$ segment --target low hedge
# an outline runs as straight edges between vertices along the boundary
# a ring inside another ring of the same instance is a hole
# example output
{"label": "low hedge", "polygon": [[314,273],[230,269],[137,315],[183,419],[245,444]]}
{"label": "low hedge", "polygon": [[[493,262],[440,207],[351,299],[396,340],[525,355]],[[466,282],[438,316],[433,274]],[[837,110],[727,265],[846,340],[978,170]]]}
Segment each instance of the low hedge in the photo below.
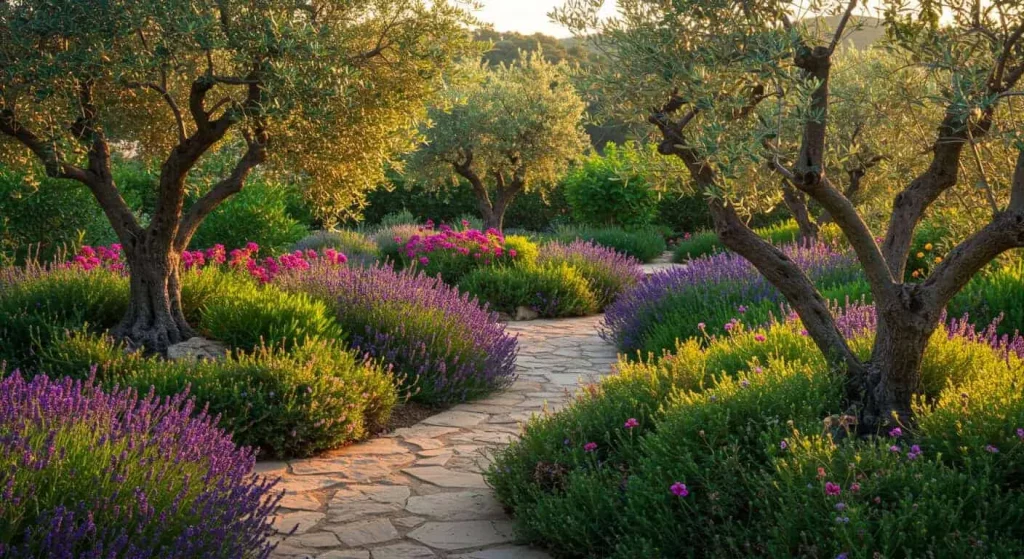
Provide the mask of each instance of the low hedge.
{"label": "low hedge", "polygon": [[623,229],[614,227],[594,228],[563,227],[556,230],[553,239],[565,243],[570,243],[576,240],[588,241],[617,251],[646,263],[651,262],[662,255],[667,249],[665,237],[659,229],[651,227],[628,231]]}
{"label": "low hedge", "polygon": [[221,361],[174,362],[127,352],[124,347],[105,337],[80,333],[71,333],[47,345],[42,356],[42,369],[51,375],[84,378],[93,367],[98,381],[107,386],[129,386],[142,391],[154,390],[157,396],[170,396],[187,392],[212,415],[219,417],[219,426],[231,434],[236,443],[260,449],[262,457],[303,457],[369,437],[385,424],[398,398],[389,373],[375,363],[357,358],[334,343],[323,341],[306,341],[290,351],[264,347],[248,353],[238,352]]}
{"label": "low hedge", "polygon": [[563,262],[532,266],[485,267],[475,270],[463,278],[460,288],[474,297],[485,302],[493,309],[512,316],[516,315],[518,307],[526,307],[536,312],[541,317],[549,318],[583,316],[596,313],[599,308],[598,298],[583,274],[570,264]]}

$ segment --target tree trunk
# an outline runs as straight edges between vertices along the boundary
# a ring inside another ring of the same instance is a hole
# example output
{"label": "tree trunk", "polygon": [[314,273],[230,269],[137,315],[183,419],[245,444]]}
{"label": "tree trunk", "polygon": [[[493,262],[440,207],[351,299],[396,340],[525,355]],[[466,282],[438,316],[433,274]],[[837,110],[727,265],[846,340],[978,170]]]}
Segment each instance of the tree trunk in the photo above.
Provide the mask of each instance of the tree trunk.
{"label": "tree trunk", "polygon": [[938,318],[926,319],[904,309],[887,312],[879,308],[876,335],[871,359],[869,363],[863,415],[864,427],[871,431],[888,424],[909,422],[913,415],[911,406],[914,394],[921,394],[921,368],[924,352],[931,337],[938,325]]}
{"label": "tree trunk", "polygon": [[170,346],[187,340],[195,335],[195,331],[188,325],[183,313],[181,302],[179,269],[180,263],[180,254],[170,249],[154,248],[143,242],[133,248],[125,247],[125,255],[130,271],[130,289],[128,310],[122,321],[112,332],[115,337],[126,340],[133,347],[144,348],[148,351],[163,353]]}

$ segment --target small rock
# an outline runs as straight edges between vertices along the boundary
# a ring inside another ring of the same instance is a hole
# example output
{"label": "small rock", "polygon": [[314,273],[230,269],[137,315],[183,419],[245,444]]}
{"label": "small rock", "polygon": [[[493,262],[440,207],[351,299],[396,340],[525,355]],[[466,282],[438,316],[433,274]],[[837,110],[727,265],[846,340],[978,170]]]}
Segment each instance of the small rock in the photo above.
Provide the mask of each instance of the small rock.
{"label": "small rock", "polygon": [[523,306],[518,306],[513,320],[520,321],[536,320],[539,317],[539,313],[531,308]]}
{"label": "small rock", "polygon": [[167,358],[170,360],[185,360],[189,361],[208,360],[216,361],[224,359],[227,353],[227,349],[225,345],[221,343],[200,337],[193,337],[186,341],[167,347]]}

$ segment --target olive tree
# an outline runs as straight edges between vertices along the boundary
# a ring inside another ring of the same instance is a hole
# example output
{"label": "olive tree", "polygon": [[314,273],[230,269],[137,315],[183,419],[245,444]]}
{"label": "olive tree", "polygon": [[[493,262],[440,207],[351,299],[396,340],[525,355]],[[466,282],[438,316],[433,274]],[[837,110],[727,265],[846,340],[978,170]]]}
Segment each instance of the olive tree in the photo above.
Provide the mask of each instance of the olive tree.
{"label": "olive tree", "polygon": [[[34,159],[48,176],[77,181],[88,188],[113,226],[130,269],[130,307],[114,334],[157,352],[194,334],[181,312],[179,274],[180,256],[201,222],[226,199],[240,191],[255,167],[306,179],[309,197],[321,208],[344,207],[364,189],[380,181],[384,163],[416,146],[416,128],[453,59],[474,51],[467,26],[473,22],[463,7],[445,0],[111,0],[103,2],[72,0],[22,0],[0,3],[0,157],[27,167]],[[155,210],[146,224],[134,215],[123,199],[111,174],[111,150],[121,144],[160,161]],[[233,165],[186,208],[186,181],[201,159],[216,154],[235,154]]]}
{"label": "olive tree", "polygon": [[[948,302],[986,265],[1006,251],[1024,246],[1024,137],[1018,120],[1024,62],[1024,6],[1017,0],[887,0],[880,5],[887,37],[884,47],[902,58],[904,70],[922,76],[918,90],[905,92],[924,109],[915,118],[932,129],[922,165],[916,165],[913,178],[895,188],[886,228],[876,233],[865,222],[825,160],[840,141],[830,126],[836,117],[833,78],[839,58],[835,55],[845,35],[859,23],[858,0],[813,0],[809,1],[676,0],[672,2],[620,0],[617,18],[599,19],[600,0],[571,0],[554,15],[603,51],[608,61],[592,78],[592,86],[617,102],[618,111],[635,118],[641,114],[660,136],[659,153],[682,161],[696,186],[707,196],[717,234],[725,246],[742,255],[783,294],[820,350],[838,371],[845,371],[847,402],[870,431],[893,416],[909,421],[913,396],[919,392],[922,356]],[[804,272],[779,249],[757,236],[742,220],[738,210],[750,194],[749,169],[767,167],[823,208],[845,235],[862,266],[878,311],[875,341],[869,357],[861,360],[841,333],[827,303]],[[924,279],[904,281],[914,231],[939,198],[961,184],[962,168],[977,163],[986,170],[992,210]],[[982,142],[1000,143],[1015,151],[1015,164],[1001,177],[979,155]],[[799,121],[792,157],[784,154],[786,127],[764,125],[790,118]],[[836,16],[834,30],[821,34],[814,23],[822,15]]]}
{"label": "olive tree", "polygon": [[461,178],[473,189],[486,227],[501,230],[505,210],[519,193],[555,183],[572,160],[581,155],[588,141],[581,124],[586,107],[569,79],[565,65],[546,62],[541,54],[522,54],[515,64],[493,68],[474,66],[467,73],[469,77],[453,84],[448,93],[447,103],[430,109],[431,126],[425,130],[426,141],[410,160],[410,172],[437,185],[457,184]]}

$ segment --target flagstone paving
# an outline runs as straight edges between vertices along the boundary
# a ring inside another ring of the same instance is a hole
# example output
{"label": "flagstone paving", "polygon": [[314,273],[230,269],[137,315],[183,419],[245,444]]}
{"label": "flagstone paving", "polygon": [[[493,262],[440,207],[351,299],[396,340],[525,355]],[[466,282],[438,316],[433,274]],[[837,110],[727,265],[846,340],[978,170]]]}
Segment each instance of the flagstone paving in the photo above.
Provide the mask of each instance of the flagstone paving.
{"label": "flagstone paving", "polygon": [[273,558],[307,557],[317,559],[548,559],[545,552],[516,544],[512,523],[482,477],[494,452],[519,435],[521,423],[532,415],[560,408],[581,382],[589,383],[610,372],[617,356],[613,347],[598,336],[599,316],[572,319],[531,321],[509,324],[509,330],[519,335],[518,378],[509,389],[482,400],[455,406],[413,426],[396,430],[392,434],[310,459],[258,463],[256,469],[268,475],[280,476],[285,495],[274,526],[283,533],[295,529],[291,536],[281,537]]}

